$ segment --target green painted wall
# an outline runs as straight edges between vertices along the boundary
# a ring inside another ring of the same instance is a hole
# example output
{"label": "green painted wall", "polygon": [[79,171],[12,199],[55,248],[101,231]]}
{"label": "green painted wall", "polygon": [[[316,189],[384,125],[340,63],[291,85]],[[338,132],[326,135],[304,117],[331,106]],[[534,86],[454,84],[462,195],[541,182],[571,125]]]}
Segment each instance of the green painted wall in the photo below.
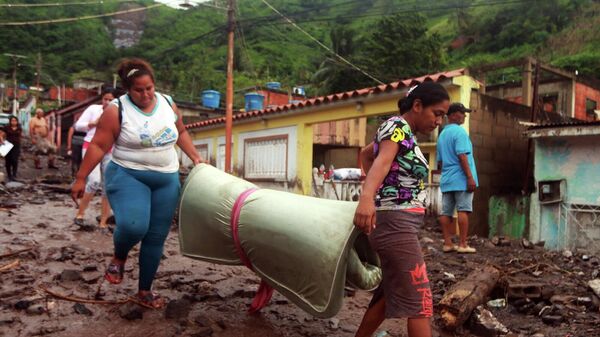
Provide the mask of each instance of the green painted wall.
{"label": "green painted wall", "polygon": [[526,232],[529,222],[529,210],[530,198],[527,196],[516,196],[511,195],[507,196],[492,196],[489,200],[489,237],[500,235],[507,236],[513,238],[521,238]]}

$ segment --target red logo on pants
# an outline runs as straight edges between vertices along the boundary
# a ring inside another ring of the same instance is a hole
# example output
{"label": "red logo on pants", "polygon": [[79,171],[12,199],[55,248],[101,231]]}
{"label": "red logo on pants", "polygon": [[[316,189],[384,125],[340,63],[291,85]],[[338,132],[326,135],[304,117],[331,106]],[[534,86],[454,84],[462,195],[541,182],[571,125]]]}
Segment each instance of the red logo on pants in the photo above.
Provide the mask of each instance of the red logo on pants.
{"label": "red logo on pants", "polygon": [[[433,313],[432,304],[432,295],[431,291],[429,287],[419,288],[416,289],[421,295],[422,310],[419,314],[427,317],[431,317]],[[412,284],[415,286],[423,284],[429,283],[427,275],[425,263],[420,264],[422,265],[417,264],[414,270],[410,271],[411,276],[412,280]]]}
{"label": "red logo on pants", "polygon": [[414,285],[418,285],[426,283],[430,282],[429,281],[427,275],[425,263],[423,263],[419,266],[418,264],[416,265],[414,270],[410,271],[412,279],[412,284]]}

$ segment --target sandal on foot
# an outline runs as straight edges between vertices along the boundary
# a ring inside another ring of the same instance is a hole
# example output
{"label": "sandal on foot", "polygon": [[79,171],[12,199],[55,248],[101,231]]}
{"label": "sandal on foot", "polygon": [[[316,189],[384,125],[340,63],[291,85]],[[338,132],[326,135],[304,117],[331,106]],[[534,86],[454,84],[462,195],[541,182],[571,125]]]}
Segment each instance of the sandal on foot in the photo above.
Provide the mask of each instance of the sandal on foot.
{"label": "sandal on foot", "polygon": [[124,273],[124,262],[123,264],[119,264],[111,262],[108,266],[105,272],[104,277],[109,283],[114,284],[119,284],[122,282]]}
{"label": "sandal on foot", "polygon": [[458,248],[459,247],[455,245],[449,246],[443,245],[443,252],[446,253],[452,252],[457,250]]}
{"label": "sandal on foot", "polygon": [[73,223],[78,226],[83,226],[84,224],[84,219],[82,218],[76,218],[78,217],[74,218]]}
{"label": "sandal on foot", "polygon": [[477,252],[478,251],[474,248],[469,246],[461,247],[460,246],[455,250],[459,253],[464,254],[472,254]]}
{"label": "sandal on foot", "polygon": [[151,309],[160,309],[164,307],[166,303],[165,304],[165,299],[156,293],[152,292],[142,295],[138,294],[134,296],[130,297],[131,301],[141,306]]}

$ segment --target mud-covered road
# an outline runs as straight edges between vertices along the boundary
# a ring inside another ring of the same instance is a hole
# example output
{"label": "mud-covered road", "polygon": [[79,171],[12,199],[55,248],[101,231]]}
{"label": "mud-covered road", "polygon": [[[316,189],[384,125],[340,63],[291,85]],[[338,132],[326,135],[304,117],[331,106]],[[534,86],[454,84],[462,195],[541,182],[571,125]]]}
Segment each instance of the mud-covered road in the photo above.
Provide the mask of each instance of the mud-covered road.
{"label": "mud-covered road", "polygon": [[[0,185],[0,336],[63,336],[74,337],[103,336],[126,337],[175,336],[335,336],[352,337],[371,298],[368,292],[347,289],[343,308],[335,318],[317,319],[307,315],[276,292],[271,302],[260,314],[248,315],[247,309],[260,280],[244,267],[221,266],[189,259],[180,255],[176,227],[169,235],[154,289],[170,301],[166,309],[158,310],[144,309],[133,303],[121,303],[137,291],[137,250],[132,251],[126,269],[125,281],[117,286],[105,283],[102,276],[112,248],[111,232],[98,230],[95,218],[99,213],[99,200],[95,200],[87,214],[86,226],[80,227],[72,223],[76,208],[68,195],[69,169],[35,171],[25,164],[20,177],[22,184]],[[538,246],[524,246],[520,240],[493,241],[471,237],[471,244],[480,251],[474,255],[441,254],[441,236],[433,220],[422,231],[421,240],[431,282],[435,310],[445,292],[479,266],[490,263],[501,270],[503,281],[487,299],[506,298],[505,288],[512,282],[536,284],[553,292],[528,300],[509,297],[507,306],[486,308],[516,336],[600,336],[599,300],[586,283],[600,275],[600,258],[585,252],[549,252]],[[381,328],[381,336],[405,336],[405,326],[402,320],[389,320]],[[435,331],[434,336],[472,336],[471,325],[467,324],[454,333]],[[104,301],[109,303],[81,303],[72,300]]]}

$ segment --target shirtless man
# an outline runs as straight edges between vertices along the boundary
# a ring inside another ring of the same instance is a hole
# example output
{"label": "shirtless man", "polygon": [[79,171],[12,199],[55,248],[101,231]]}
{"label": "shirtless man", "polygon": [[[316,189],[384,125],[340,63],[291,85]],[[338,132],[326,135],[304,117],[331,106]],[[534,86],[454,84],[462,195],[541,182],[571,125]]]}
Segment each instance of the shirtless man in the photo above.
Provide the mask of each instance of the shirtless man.
{"label": "shirtless man", "polygon": [[29,126],[31,141],[35,148],[35,154],[34,161],[36,169],[41,169],[41,161],[38,155],[48,155],[48,168],[59,169],[54,164],[56,149],[55,145],[52,142],[49,137],[50,135],[47,121],[44,117],[44,111],[39,107],[36,111],[36,116],[31,119]]}

